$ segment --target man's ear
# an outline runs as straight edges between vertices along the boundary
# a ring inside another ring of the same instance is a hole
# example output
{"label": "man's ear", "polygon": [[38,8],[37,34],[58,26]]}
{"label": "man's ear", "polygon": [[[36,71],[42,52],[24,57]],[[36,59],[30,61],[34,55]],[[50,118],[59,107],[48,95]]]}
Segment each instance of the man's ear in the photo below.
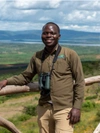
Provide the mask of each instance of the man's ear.
{"label": "man's ear", "polygon": [[59,40],[61,36],[61,35],[60,33],[59,36]]}

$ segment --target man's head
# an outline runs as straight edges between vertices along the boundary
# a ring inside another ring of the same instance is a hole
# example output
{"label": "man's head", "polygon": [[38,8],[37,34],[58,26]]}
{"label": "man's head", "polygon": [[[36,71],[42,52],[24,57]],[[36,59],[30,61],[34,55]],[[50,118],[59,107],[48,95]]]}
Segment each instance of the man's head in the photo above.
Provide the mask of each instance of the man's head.
{"label": "man's head", "polygon": [[43,42],[48,49],[50,46],[50,48],[54,48],[58,43],[60,36],[60,29],[58,25],[52,22],[49,22],[45,24],[42,29],[42,33],[41,37]]}

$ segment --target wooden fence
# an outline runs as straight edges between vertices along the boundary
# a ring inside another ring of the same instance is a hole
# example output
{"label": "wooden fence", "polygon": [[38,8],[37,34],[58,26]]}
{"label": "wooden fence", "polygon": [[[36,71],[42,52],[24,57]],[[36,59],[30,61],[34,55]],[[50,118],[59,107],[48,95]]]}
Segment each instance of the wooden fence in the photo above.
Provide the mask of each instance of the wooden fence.
{"label": "wooden fence", "polygon": [[[26,85],[21,86],[15,85],[17,86],[13,85],[8,85],[1,89],[0,92],[0,96],[4,95],[13,94],[21,93],[28,92],[35,92],[39,91],[39,86],[37,82],[33,82],[35,83],[30,83]],[[14,124],[7,120],[1,117],[0,118],[0,126],[7,128],[7,129],[13,133],[21,133],[15,126]],[[100,83],[100,75],[96,76],[90,77],[89,78],[85,78],[85,84],[86,86],[96,83]],[[95,131],[92,133],[100,133],[100,124]]]}

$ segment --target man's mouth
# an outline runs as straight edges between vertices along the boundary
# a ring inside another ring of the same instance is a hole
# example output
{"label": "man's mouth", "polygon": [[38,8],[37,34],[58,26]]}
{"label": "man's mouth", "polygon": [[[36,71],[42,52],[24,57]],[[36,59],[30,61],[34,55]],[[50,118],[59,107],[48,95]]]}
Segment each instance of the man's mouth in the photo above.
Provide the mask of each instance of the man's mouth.
{"label": "man's mouth", "polygon": [[46,39],[44,40],[48,43],[50,43],[54,40],[52,39]]}

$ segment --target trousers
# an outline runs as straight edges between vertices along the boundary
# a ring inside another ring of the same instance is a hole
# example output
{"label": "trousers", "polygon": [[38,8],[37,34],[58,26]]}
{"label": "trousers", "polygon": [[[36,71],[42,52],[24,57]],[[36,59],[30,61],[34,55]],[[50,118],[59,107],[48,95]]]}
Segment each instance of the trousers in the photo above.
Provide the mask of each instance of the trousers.
{"label": "trousers", "polygon": [[67,118],[68,114],[71,109],[72,108],[67,108],[62,110],[56,111],[53,110],[53,106],[50,104],[46,104],[42,106],[38,105],[37,107],[38,123],[39,129],[39,133],[73,133],[73,125],[69,124],[69,120]]}

